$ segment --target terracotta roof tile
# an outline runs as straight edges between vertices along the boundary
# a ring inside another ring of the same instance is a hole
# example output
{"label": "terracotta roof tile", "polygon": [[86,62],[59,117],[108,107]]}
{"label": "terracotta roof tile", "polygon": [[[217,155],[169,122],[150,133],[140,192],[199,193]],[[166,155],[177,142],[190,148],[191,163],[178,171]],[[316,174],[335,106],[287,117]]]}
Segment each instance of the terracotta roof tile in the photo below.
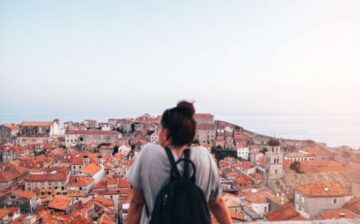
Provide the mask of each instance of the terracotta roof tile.
{"label": "terracotta roof tile", "polygon": [[339,185],[333,182],[316,182],[314,183],[310,183],[296,186],[295,189],[305,195],[311,197],[324,197],[339,196],[343,196],[350,195],[350,192],[348,192],[343,188]]}
{"label": "terracotta roof tile", "polygon": [[19,125],[24,126],[50,126],[55,122],[47,121],[24,121]]}
{"label": "terracotta roof tile", "polygon": [[310,173],[329,172],[344,172],[353,171],[354,169],[353,167],[339,163],[339,162],[331,160],[311,160],[307,161],[300,161],[300,166],[299,170],[304,173]]}
{"label": "terracotta roof tile", "polygon": [[18,125],[13,123],[6,123],[8,124],[3,124],[4,126],[12,130],[19,129]]}
{"label": "terracotta roof tile", "polygon": [[252,203],[266,203],[268,197],[275,196],[271,193],[266,191],[260,191],[256,192],[246,192],[244,195],[246,200]]}
{"label": "terracotta roof tile", "polygon": [[6,216],[10,214],[13,214],[21,208],[13,207],[15,208],[1,208],[0,211],[0,220]]}
{"label": "terracotta roof tile", "polygon": [[104,214],[100,217],[99,222],[99,224],[115,224],[117,223],[110,218],[110,217],[105,214]]}
{"label": "terracotta roof tile", "polygon": [[65,211],[66,211],[70,204],[72,200],[72,198],[71,197],[63,196],[55,196],[49,204],[48,207],[49,208]]}
{"label": "terracotta roof tile", "polygon": [[347,209],[343,208],[341,208],[339,209],[331,210],[322,212],[320,213],[320,217],[323,219],[337,219],[344,218],[349,219],[360,218],[360,216]]}
{"label": "terracotta roof tile", "polygon": [[36,194],[32,192],[26,191],[16,190],[11,192],[13,193],[11,194],[14,194],[21,197],[26,198],[30,200],[34,197],[36,196]]}
{"label": "terracotta roof tile", "polygon": [[103,206],[108,207],[113,207],[114,205],[114,203],[112,199],[107,198],[103,196],[97,195],[95,199],[95,201],[96,201],[102,204]]}
{"label": "terracotta roof tile", "polygon": [[115,135],[119,135],[120,133],[116,131],[107,131],[95,129],[91,130],[70,130],[66,131],[66,134],[74,134],[91,135],[102,135],[106,134]]}
{"label": "terracotta roof tile", "polygon": [[305,220],[305,218],[300,215],[300,213],[295,210],[292,205],[288,204],[284,204],[275,210],[265,215],[266,218],[270,221],[277,221],[296,220]]}
{"label": "terracotta roof tile", "polygon": [[97,164],[95,163],[91,163],[87,165],[82,168],[81,171],[91,175],[93,175],[100,171],[101,169],[101,167]]}
{"label": "terracotta roof tile", "polygon": [[239,221],[245,221],[245,218],[243,214],[237,213],[231,210],[229,210],[229,212],[231,219]]}
{"label": "terracotta roof tile", "polygon": [[353,198],[343,206],[344,208],[352,210],[356,210],[360,211],[360,197],[355,197]]}
{"label": "terracotta roof tile", "polygon": [[92,177],[82,176],[70,176],[69,180],[67,184],[67,186],[71,187],[78,186],[88,186],[94,182],[94,179]]}
{"label": "terracotta roof tile", "polygon": [[64,170],[60,170],[56,171],[48,172],[41,174],[28,174],[26,178],[24,179],[27,181],[64,181],[68,178],[68,175],[66,171]]}

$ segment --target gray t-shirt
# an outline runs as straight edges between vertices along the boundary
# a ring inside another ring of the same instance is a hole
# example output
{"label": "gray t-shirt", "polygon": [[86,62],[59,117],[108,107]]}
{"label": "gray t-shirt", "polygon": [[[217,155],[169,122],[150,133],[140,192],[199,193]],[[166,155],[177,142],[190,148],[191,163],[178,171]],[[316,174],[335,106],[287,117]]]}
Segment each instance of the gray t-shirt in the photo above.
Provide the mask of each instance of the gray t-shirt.
{"label": "gray t-shirt", "polygon": [[[144,145],[141,151],[137,156],[134,162],[127,172],[127,177],[133,187],[142,190],[151,214],[157,195],[161,188],[170,181],[170,163],[167,157],[165,150],[162,146],[155,144],[149,143]],[[196,185],[202,189],[205,197],[208,201],[216,198],[219,193],[219,179],[217,166],[213,158],[206,148],[200,146],[191,148],[190,158],[196,167]],[[141,223],[147,223],[147,219],[144,206],[142,214]],[[183,162],[178,165],[179,170],[182,174],[182,168]],[[178,158],[177,155],[173,153],[176,162]]]}

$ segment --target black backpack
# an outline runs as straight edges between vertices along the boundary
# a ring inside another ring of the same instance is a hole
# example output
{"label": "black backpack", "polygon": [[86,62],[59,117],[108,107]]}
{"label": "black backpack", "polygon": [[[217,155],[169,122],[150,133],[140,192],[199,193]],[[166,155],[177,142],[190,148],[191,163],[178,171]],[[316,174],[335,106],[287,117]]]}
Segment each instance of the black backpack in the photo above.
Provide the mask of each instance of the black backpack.
{"label": "black backpack", "polygon": [[[156,198],[153,210],[151,216],[149,216],[149,210],[145,201],[145,208],[147,216],[150,220],[150,224],[209,224],[211,221],[208,205],[203,192],[195,183],[195,178],[196,168],[194,164],[190,159],[190,150],[188,149],[184,150],[184,157],[175,162],[173,155],[169,148],[165,148],[166,153],[171,165],[170,178],[170,182],[162,187]],[[184,161],[184,168],[182,176],[177,168],[177,164]],[[189,175],[189,165],[192,166],[193,173],[191,177]]]}

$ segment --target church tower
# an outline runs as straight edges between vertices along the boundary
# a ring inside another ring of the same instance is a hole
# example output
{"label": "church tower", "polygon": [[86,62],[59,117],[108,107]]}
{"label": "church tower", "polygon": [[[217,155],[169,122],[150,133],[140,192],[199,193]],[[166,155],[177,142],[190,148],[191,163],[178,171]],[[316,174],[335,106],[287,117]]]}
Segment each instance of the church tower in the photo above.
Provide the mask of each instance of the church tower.
{"label": "church tower", "polygon": [[275,180],[279,179],[283,177],[283,162],[284,154],[281,150],[280,142],[278,140],[272,139],[268,142],[268,149],[265,155],[267,159],[266,172],[267,176],[266,174],[267,185],[268,185]]}

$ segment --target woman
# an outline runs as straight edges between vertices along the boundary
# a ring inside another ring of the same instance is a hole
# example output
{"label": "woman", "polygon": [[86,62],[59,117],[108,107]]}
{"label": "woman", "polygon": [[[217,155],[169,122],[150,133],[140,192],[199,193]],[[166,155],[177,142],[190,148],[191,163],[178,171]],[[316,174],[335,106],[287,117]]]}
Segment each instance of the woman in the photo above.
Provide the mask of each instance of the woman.
{"label": "woman", "polygon": [[[128,171],[127,177],[133,187],[133,197],[131,201],[128,216],[126,220],[128,224],[146,223],[148,222],[144,204],[146,203],[150,215],[153,209],[156,197],[162,186],[170,181],[170,170],[171,166],[164,148],[166,147],[170,149],[176,160],[182,156],[185,149],[190,145],[194,138],[196,130],[196,123],[193,117],[195,110],[192,103],[181,101],[173,108],[167,110],[163,113],[160,124],[159,135],[159,139],[160,145],[150,143],[145,145]],[[226,224],[231,223],[231,219],[220,194],[218,172],[216,164],[212,156],[204,147],[199,146],[191,149],[190,154],[190,158],[196,167],[196,177],[195,184],[201,188],[208,203],[211,211],[217,220],[222,224]]]}

